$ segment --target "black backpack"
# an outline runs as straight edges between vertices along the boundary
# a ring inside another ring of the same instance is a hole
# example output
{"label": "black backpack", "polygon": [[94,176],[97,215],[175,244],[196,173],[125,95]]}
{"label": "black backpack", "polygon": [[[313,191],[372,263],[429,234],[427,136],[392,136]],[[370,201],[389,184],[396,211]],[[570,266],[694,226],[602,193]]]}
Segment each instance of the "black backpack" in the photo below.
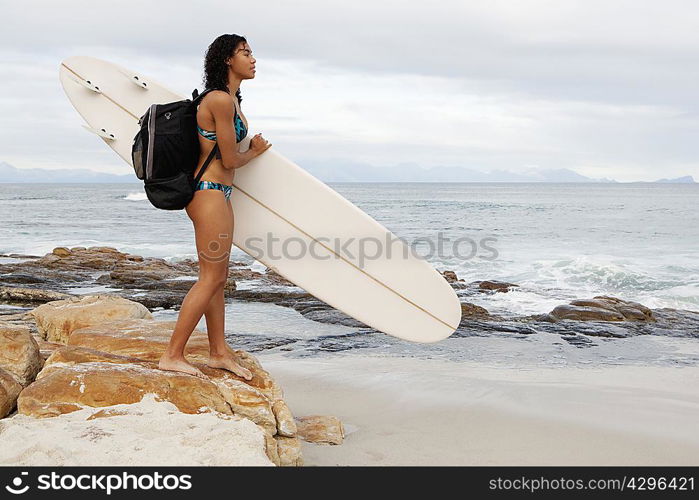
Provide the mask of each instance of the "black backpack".
{"label": "black backpack", "polygon": [[216,153],[219,144],[215,145],[195,179],[193,175],[196,169],[200,153],[196,117],[197,106],[203,97],[213,89],[207,89],[200,96],[196,88],[192,94],[192,100],[188,99],[162,104],[152,104],[139,120],[140,130],[133,139],[132,154],[133,166],[137,177],[144,181],[144,188],[150,202],[157,208],[168,210],[179,210],[185,208],[194,196],[196,186],[204,172]]}

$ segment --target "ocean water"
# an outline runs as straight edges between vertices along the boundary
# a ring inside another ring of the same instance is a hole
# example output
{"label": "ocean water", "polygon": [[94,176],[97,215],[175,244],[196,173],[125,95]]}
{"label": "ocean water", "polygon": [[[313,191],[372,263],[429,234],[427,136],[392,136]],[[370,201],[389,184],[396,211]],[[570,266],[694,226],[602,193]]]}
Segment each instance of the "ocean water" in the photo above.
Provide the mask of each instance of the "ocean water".
{"label": "ocean water", "polygon": [[[699,311],[699,184],[407,183],[329,183],[331,187],[404,240],[439,270],[452,270],[465,281],[496,279],[519,284],[519,290],[472,299],[494,313],[532,314],[546,312],[570,299],[606,294],[640,302],[650,308],[669,307]],[[185,258],[196,259],[193,228],[185,212],[153,209],[139,184],[0,184],[0,253],[45,254],[57,246],[112,246],[122,251],[174,261]],[[234,247],[232,260],[252,261],[248,255]]]}

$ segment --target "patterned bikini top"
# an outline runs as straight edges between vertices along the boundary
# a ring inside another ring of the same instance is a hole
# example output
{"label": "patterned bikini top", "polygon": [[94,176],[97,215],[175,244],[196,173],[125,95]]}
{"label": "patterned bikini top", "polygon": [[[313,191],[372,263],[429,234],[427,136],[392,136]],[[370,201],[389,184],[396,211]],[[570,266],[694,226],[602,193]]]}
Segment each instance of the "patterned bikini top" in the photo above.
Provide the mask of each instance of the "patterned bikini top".
{"label": "patterned bikini top", "polygon": [[[246,137],[248,131],[244,123],[238,114],[236,108],[234,111],[234,120],[236,135],[236,141],[239,142]],[[197,129],[200,135],[209,140],[216,141],[216,135],[215,131],[208,131],[203,129],[197,125]],[[216,157],[220,158],[219,156]]]}

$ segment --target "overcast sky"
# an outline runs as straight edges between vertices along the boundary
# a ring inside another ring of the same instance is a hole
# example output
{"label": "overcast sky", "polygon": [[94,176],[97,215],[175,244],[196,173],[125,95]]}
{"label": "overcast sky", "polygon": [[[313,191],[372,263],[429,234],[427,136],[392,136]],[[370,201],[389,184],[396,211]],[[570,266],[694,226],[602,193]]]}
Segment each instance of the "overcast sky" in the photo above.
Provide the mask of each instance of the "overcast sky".
{"label": "overcast sky", "polygon": [[0,33],[0,159],[19,168],[86,168],[124,174],[134,171],[97,137],[79,127],[83,122],[66,97],[58,79],[59,62],[72,55],[90,55],[111,61],[153,78],[185,96],[202,87],[203,57],[208,44],[221,33],[244,34],[256,55],[256,78],[242,82],[243,109],[253,133],[262,132],[278,152],[298,163],[362,162],[381,167],[411,162],[424,166],[459,166],[482,170],[503,169],[519,172],[535,168],[569,168],[587,176],[629,181],[693,175],[699,181],[699,3],[692,0],[626,0],[419,1],[250,1],[156,2],[121,0],[117,2],[2,0],[2,29]]}

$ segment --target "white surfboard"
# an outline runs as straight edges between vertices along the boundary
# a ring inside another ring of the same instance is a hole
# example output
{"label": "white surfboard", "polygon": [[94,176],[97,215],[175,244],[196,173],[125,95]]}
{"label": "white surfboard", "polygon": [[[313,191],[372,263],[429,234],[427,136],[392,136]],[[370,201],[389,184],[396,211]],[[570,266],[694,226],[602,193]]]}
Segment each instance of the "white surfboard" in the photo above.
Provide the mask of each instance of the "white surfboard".
{"label": "white surfboard", "polygon": [[[242,250],[319,299],[379,331],[408,341],[428,343],[442,340],[454,332],[461,319],[460,303],[452,287],[426,260],[411,253],[409,247],[383,226],[328,186],[272,148],[236,171],[231,198],[235,218],[233,243]],[[139,129],[138,120],[153,103],[165,103],[185,99],[149,77],[103,60],[85,56],[74,56],[62,61],[59,72],[60,81],[71,103],[88,124],[85,128],[97,135],[130,165],[133,139]],[[241,151],[246,150],[255,133],[250,129],[247,136],[240,144]],[[276,244],[267,245],[271,236],[276,239]]]}

